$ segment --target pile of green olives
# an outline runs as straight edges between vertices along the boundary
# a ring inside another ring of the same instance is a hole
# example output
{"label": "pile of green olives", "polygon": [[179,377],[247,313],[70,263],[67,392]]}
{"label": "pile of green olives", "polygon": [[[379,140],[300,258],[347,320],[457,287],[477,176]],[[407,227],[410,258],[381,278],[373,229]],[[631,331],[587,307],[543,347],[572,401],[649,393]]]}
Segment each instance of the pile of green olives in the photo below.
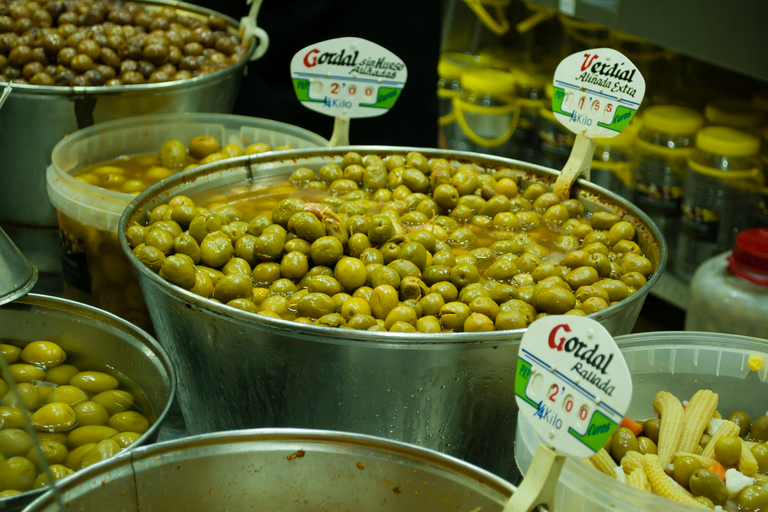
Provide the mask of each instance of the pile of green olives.
{"label": "pile of green olives", "polygon": [[105,371],[83,370],[77,367],[78,361],[68,361],[68,355],[58,344],[48,341],[36,341],[26,344],[0,344],[0,357],[5,357],[14,378],[23,403],[19,403],[4,379],[0,380],[0,499],[26,491],[50,486],[41,466],[39,455],[26,428],[26,415],[36,431],[52,475],[56,481],[80,469],[113,456],[136,441],[149,429],[152,416],[139,411],[136,402],[142,399],[125,389],[114,375]]}
{"label": "pile of green olives", "polygon": [[305,323],[362,330],[404,332],[476,332],[525,328],[538,317],[550,314],[589,315],[625,299],[644,286],[655,269],[638,244],[633,224],[606,210],[589,214],[577,199],[561,200],[540,183],[531,183],[521,190],[520,173],[509,169],[483,169],[474,164],[452,164],[441,158],[428,159],[418,152],[380,156],[348,152],[337,163],[297,168],[287,181],[208,196],[199,206],[190,197],[178,196],[152,210],[145,223],[128,226],[125,237],[138,260],[171,283],[206,298],[253,313]]}

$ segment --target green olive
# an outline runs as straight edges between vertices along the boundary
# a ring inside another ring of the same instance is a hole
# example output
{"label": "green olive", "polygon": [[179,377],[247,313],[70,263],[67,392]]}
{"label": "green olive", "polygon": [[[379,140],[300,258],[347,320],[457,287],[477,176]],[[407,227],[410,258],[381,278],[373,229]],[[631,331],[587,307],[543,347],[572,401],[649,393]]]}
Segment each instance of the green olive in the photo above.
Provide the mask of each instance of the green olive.
{"label": "green olive", "polygon": [[234,248],[230,239],[221,230],[207,234],[200,245],[201,255],[201,262],[206,266],[214,268],[223,266],[232,256],[234,252]]}
{"label": "green olive", "polygon": [[280,273],[284,278],[293,279],[300,279],[306,274],[309,268],[309,262],[307,257],[303,252],[294,251],[286,254],[283,258],[280,264]]}
{"label": "green olive", "polygon": [[646,437],[658,445],[660,425],[660,418],[651,418],[643,423],[643,436]]}
{"label": "green olive", "polygon": [[642,454],[657,454],[657,445],[648,437],[641,436],[637,437],[638,445],[638,451]]}
{"label": "green olive", "polygon": [[737,464],[741,454],[742,448],[741,443],[739,438],[721,437],[715,443],[715,456],[720,463],[725,466],[733,466]]}
{"label": "green olive", "polygon": [[750,437],[755,441],[760,442],[764,442],[768,441],[768,417],[763,416],[756,419],[752,424],[750,428]]}
{"label": "green olive", "polygon": [[746,512],[756,512],[765,510],[768,505],[768,491],[762,485],[750,485],[741,490],[736,500],[739,506],[739,509]]}
{"label": "green olive", "polygon": [[367,271],[365,266],[362,261],[357,258],[349,257],[342,257],[335,266],[334,276],[344,289],[351,292],[366,284],[367,278]]}
{"label": "green olive", "polygon": [[728,493],[724,484],[715,473],[707,469],[698,469],[690,476],[689,483],[689,487],[693,496],[703,496],[709,499],[716,505],[725,505],[728,497]]}
{"label": "green olive", "polygon": [[632,431],[625,427],[620,427],[612,434],[610,441],[610,452],[614,459],[618,464],[628,451],[639,451],[639,447],[637,439]]}
{"label": "green olive", "polygon": [[34,464],[27,458],[20,456],[14,456],[0,462],[0,490],[5,491],[9,490],[24,491],[31,489],[37,474]]}
{"label": "green olive", "polygon": [[[196,273],[193,259],[185,254],[180,253],[178,254],[173,254],[165,258],[161,266],[159,275],[172,283],[185,289],[191,289],[196,284]],[[192,242],[195,243],[193,238],[189,237]]]}
{"label": "green olive", "polygon": [[198,160],[205,158],[207,156],[219,151],[220,147],[219,141],[215,137],[209,136],[197,136],[190,141],[189,146],[189,152],[190,156]]}
{"label": "green olive", "polygon": [[675,481],[685,488],[688,488],[690,478],[694,473],[702,468],[702,466],[699,460],[691,456],[681,456],[676,458],[673,463],[673,470],[672,475]]}
{"label": "green olive", "polygon": [[727,418],[727,420],[732,421],[740,427],[740,431],[739,436],[742,437],[746,436],[749,433],[751,425],[751,418],[746,412],[742,411],[733,411]]}
{"label": "green olive", "polygon": [[764,474],[768,473],[768,447],[764,444],[755,444],[751,449],[751,451],[757,461],[759,469],[757,470],[761,473]]}
{"label": "green olive", "polygon": [[32,440],[27,432],[21,429],[13,428],[8,428],[0,431],[0,454],[7,458],[24,455],[33,447]]}
{"label": "green olive", "polygon": [[250,276],[238,273],[234,273],[226,276],[219,280],[214,290],[214,298],[222,303],[226,303],[234,299],[241,298],[249,298],[251,295],[253,284]]}
{"label": "green olive", "polygon": [[310,251],[310,256],[315,264],[320,265],[333,266],[343,257],[344,249],[339,239],[333,236],[324,236],[314,241],[311,246]]}

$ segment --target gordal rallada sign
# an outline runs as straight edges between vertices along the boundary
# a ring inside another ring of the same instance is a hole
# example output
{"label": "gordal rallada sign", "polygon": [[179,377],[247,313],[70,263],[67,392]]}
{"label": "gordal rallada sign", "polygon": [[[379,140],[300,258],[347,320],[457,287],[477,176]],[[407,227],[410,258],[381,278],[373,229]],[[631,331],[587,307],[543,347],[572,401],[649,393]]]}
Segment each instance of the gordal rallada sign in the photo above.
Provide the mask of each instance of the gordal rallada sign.
{"label": "gordal rallada sign", "polygon": [[614,340],[601,324],[588,318],[562,315],[545,317],[534,322],[525,333],[520,346],[515,384],[516,399],[520,411],[532,425],[544,442],[569,454],[581,457],[590,457],[604,445],[621,423],[630,403],[632,394],[632,380],[626,363]]}
{"label": "gordal rallada sign", "polygon": [[291,60],[291,76],[297,97],[307,108],[331,116],[344,116],[352,118],[374,117],[386,113],[396,102],[405,84],[407,77],[407,69],[403,61],[394,54],[381,46],[361,38],[345,37],[325,41],[311,45],[299,51]]}
{"label": "gordal rallada sign", "polygon": [[609,138],[617,135],[627,126],[639,107],[645,93],[645,80],[631,61],[619,52],[608,48],[599,48],[576,53],[564,59],[557,67],[553,81],[552,109],[557,119],[572,132],[592,138]]}

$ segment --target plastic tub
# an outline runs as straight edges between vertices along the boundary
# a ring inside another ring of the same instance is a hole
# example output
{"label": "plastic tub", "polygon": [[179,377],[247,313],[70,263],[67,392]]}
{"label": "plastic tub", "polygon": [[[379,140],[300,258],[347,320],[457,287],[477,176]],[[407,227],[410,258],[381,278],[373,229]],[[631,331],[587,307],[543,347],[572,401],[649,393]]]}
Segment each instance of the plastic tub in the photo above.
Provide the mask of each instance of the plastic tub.
{"label": "plastic tub", "polygon": [[58,212],[62,263],[65,293],[68,298],[95,305],[129,320],[146,329],[151,329],[138,285],[130,265],[121,252],[117,238],[118,222],[125,208],[135,196],[127,193],[115,192],[88,184],[73,178],[74,174],[85,167],[114,159],[120,156],[156,153],[166,140],[177,139],[186,145],[196,136],[204,135],[216,137],[222,145],[233,143],[244,145],[260,142],[269,144],[272,148],[287,145],[297,149],[328,145],[328,141],[316,134],[291,125],[265,119],[223,114],[165,114],[136,117],[104,123],[76,132],[58,143],[52,152],[52,163],[47,172],[47,187],[49,199]]}
{"label": "plastic tub", "polygon": [[[0,340],[19,340],[24,341],[49,340],[55,342],[67,352],[87,357],[108,365],[125,376],[143,391],[155,414],[156,420],[149,428],[129,449],[157,440],[160,427],[170,408],[176,391],[175,372],[167,355],[152,337],[128,323],[112,315],[88,306],[59,298],[30,294],[0,308]],[[6,498],[0,498],[0,511],[14,512],[21,509],[43,493],[43,489],[35,489]],[[61,481],[77,477],[82,472],[77,472]]]}
{"label": "plastic tub", "polygon": [[[764,399],[768,390],[768,370],[765,363],[768,358],[768,341],[735,335],[695,332],[654,332],[616,337],[633,378],[634,395],[626,416],[639,419],[655,417],[652,402],[656,393],[663,390],[671,392],[681,400],[689,399],[698,389],[710,389],[720,395],[722,405],[718,408],[725,414],[741,409],[754,418],[765,415],[768,404]],[[618,510],[629,512],[660,510],[683,512],[691,510],[689,506],[639,490],[610,478],[577,459],[569,458],[564,466],[556,492],[556,501],[562,505],[555,512],[594,512]],[[521,472],[524,476],[530,465],[540,439],[527,420],[519,414],[516,435],[515,459]],[[748,360],[752,354],[763,358],[760,368],[754,372],[748,368]]]}
{"label": "plastic tub", "polygon": [[[344,510],[394,512],[449,511],[468,511],[481,508],[483,512],[500,512],[515,489],[511,484],[470,464],[430,450],[368,436],[340,432],[284,429],[266,429],[208,434],[155,445],[104,462],[62,486],[61,491],[68,510],[92,511],[115,510],[134,512],[149,510],[258,510],[334,512]],[[31,504],[27,512],[60,511],[55,498],[51,492]]]}

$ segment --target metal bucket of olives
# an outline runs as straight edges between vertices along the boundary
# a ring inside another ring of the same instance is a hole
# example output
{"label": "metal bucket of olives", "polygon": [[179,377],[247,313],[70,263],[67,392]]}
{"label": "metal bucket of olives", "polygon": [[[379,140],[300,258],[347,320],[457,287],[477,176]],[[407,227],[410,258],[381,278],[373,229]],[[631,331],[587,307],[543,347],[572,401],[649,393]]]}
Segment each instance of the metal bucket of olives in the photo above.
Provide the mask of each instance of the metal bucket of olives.
{"label": "metal bucket of olives", "polygon": [[[569,276],[577,297],[567,296],[556,264],[547,263],[547,254],[557,259],[590,257],[581,249],[557,256],[554,243],[575,249],[573,237],[537,242],[502,232],[511,225],[537,222],[538,214],[501,212],[473,220],[470,207],[482,209],[475,199],[455,207],[464,218],[447,216],[421,193],[422,210],[404,207],[399,230],[380,215],[405,203],[399,176],[405,168],[419,169],[458,186],[434,194],[438,201],[457,200],[458,190],[494,207],[500,203],[537,204],[522,197],[530,186],[544,202],[553,198],[545,192],[558,176],[557,171],[502,158],[442,150],[390,147],[346,147],[302,150],[237,159],[193,169],[150,188],[130,204],[121,219],[119,237],[124,252],[135,267],[158,339],[168,350],[179,374],[179,400],[190,433],[253,427],[303,427],[352,431],[405,441],[454,455],[511,480],[518,474],[512,456],[517,413],[514,381],[518,343],[527,325],[543,312],[532,308],[533,293],[551,296],[538,304],[551,312],[588,313],[615,335],[630,332],[650,287],[657,281],[666,261],[666,246],[654,224],[634,206],[610,192],[580,180],[567,206],[596,219],[619,219],[635,233],[634,250],[644,253],[645,275],[636,289],[610,281],[628,294],[607,302],[581,280],[599,276],[592,268]],[[372,190],[374,181],[391,190],[357,205],[342,205],[356,179]],[[410,189],[430,191],[428,178],[409,172]],[[276,248],[274,237],[286,230],[270,223],[272,217],[300,235],[282,239]],[[254,218],[249,223],[232,220],[232,204]],[[256,255],[252,272],[242,278],[243,261]],[[495,285],[483,277],[480,290],[478,270],[499,280]],[[325,218],[320,227],[305,212]],[[369,237],[359,237],[360,226],[366,224]],[[237,238],[234,250],[222,236]],[[491,186],[485,196],[469,193]],[[432,220],[427,234],[420,224]],[[583,310],[570,312],[578,300]],[[515,240],[528,247],[523,255]],[[289,225],[289,213],[300,216]],[[599,272],[610,275],[610,263]],[[249,298],[236,295],[241,286]],[[196,211],[192,203],[210,208]]]}
{"label": "metal bucket of olives", "polygon": [[[208,434],[136,449],[75,477],[60,488],[68,507],[86,512],[115,508],[129,512],[165,507],[174,510],[248,510],[256,504],[263,510],[308,510],[333,512],[339,510],[379,510],[383,512],[409,512],[463,510],[501,511],[516,488],[498,477],[464,462],[439,453],[405,444],[362,435],[338,432],[289,429],[265,429]],[[50,492],[30,505],[28,512],[59,511],[56,499]]]}
{"label": "metal bucket of olives", "polygon": [[[129,323],[95,308],[63,299],[32,294],[0,307],[1,343],[0,357],[6,357],[19,382],[18,386],[39,435],[55,479],[77,477],[81,467],[108,457],[113,451],[132,448],[156,441],[161,425],[171,406],[176,388],[175,373],[167,354],[152,337]],[[35,463],[37,452],[29,449],[30,437],[16,419],[20,413],[4,381],[0,380],[3,391],[0,430],[2,458],[0,462],[0,508],[11,512],[20,510],[45,491],[40,484],[44,479]],[[26,362],[35,363],[33,345],[56,344],[60,355],[57,364],[24,369],[44,374],[31,381],[21,376],[14,367],[24,367]],[[79,384],[78,374],[115,382],[103,384],[112,390],[98,393]],[[77,415],[77,424],[64,426],[58,419],[62,410]],[[141,422],[133,433],[119,425],[120,418]],[[96,445],[91,444],[93,435],[100,439]]]}
{"label": "metal bucket of olives", "polygon": [[[236,37],[238,24],[234,19],[192,4],[159,1],[121,4],[89,0],[89,19],[59,18],[78,14],[67,7],[71,2],[52,2],[31,12],[23,5],[10,8],[27,10],[21,13],[9,13],[31,21],[27,30],[20,35],[1,24],[9,16],[0,16],[0,50],[0,72],[7,81],[14,80],[13,91],[0,113],[0,153],[4,156],[0,172],[0,221],[23,252],[30,257],[41,272],[60,272],[59,261],[45,252],[55,253],[58,242],[56,211],[46,200],[45,168],[50,164],[50,152],[61,139],[79,129],[109,120],[152,113],[193,112],[231,113],[246,64],[255,50],[257,40],[248,48],[232,43],[215,45],[217,41]],[[202,65],[197,61],[214,51],[223,58]],[[65,32],[53,35],[40,32],[55,29]],[[168,65],[174,70],[159,71]],[[105,73],[95,74],[102,67]]]}

